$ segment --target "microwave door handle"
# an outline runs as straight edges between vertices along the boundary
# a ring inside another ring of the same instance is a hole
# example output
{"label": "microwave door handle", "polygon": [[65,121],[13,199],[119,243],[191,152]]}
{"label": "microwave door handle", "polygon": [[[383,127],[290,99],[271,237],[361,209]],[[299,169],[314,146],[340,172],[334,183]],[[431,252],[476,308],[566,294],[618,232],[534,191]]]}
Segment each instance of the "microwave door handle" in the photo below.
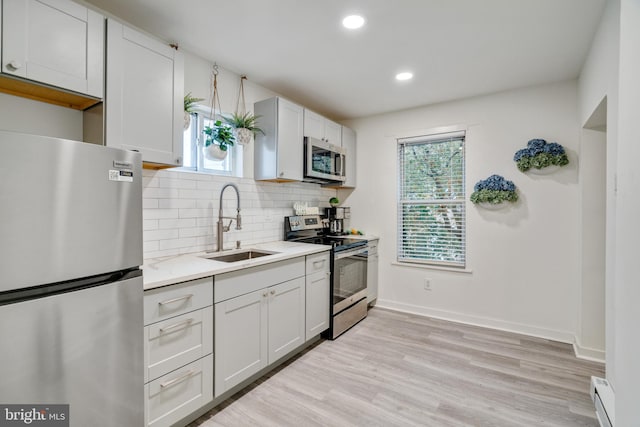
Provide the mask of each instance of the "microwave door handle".
{"label": "microwave door handle", "polygon": [[337,165],[336,170],[338,176],[343,177],[344,175],[344,165],[345,155],[340,153],[338,153],[335,157]]}

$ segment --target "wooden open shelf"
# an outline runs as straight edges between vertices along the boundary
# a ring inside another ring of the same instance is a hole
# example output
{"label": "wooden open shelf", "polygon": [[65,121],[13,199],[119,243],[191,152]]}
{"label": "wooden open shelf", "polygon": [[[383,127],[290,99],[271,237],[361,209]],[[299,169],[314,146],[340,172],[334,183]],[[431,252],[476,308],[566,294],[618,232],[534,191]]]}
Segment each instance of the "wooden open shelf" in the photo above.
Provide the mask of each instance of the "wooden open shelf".
{"label": "wooden open shelf", "polygon": [[101,102],[102,100],[46,86],[41,85],[37,83],[11,77],[4,75],[0,75],[0,92],[25,98],[83,111]]}

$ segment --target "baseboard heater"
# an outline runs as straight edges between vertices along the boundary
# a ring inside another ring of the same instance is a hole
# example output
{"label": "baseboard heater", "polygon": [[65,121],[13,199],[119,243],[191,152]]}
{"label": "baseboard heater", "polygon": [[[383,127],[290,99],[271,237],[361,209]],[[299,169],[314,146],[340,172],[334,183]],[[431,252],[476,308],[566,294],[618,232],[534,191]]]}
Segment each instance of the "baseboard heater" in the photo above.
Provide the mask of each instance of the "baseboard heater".
{"label": "baseboard heater", "polygon": [[614,392],[611,386],[607,380],[602,378],[591,376],[591,383],[590,394],[595,406],[595,410],[599,423],[601,427],[615,427],[614,407],[615,408]]}

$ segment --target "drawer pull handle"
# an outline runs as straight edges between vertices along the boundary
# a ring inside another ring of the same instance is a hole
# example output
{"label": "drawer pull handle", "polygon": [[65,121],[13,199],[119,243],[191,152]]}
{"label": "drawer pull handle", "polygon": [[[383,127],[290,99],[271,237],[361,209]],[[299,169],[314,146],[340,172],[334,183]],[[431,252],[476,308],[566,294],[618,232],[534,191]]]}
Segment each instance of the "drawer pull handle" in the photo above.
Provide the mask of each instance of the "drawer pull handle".
{"label": "drawer pull handle", "polygon": [[[321,259],[323,260],[314,261],[313,264],[314,268],[318,268],[322,267],[323,265],[324,267],[325,259]],[[321,266],[319,267],[317,266]]]}
{"label": "drawer pull handle", "polygon": [[271,290],[270,293],[271,295],[275,295],[276,291],[275,290]]}
{"label": "drawer pull handle", "polygon": [[161,389],[168,388],[173,386],[179,383],[184,381],[192,376],[197,373],[196,371],[192,370],[189,371],[183,375],[174,379],[168,381],[164,383],[160,384]]}
{"label": "drawer pull handle", "polygon": [[157,303],[160,305],[165,305],[174,303],[182,300],[186,300],[191,298],[192,296],[193,298],[193,294],[188,294],[186,295],[168,300]]}
{"label": "drawer pull handle", "polygon": [[183,321],[175,323],[169,326],[162,328],[159,329],[159,333],[161,334],[165,333],[170,330],[183,327],[189,326],[194,320],[193,318],[190,318]]}

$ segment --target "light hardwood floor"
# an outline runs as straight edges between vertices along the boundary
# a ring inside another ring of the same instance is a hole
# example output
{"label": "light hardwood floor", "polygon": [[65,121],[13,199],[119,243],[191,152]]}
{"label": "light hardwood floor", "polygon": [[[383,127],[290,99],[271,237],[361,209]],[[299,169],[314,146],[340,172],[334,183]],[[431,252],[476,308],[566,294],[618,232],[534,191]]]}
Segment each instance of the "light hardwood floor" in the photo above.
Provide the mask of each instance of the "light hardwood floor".
{"label": "light hardwood floor", "polygon": [[322,341],[240,392],[194,422],[188,427],[239,426],[469,426],[597,426],[589,391],[590,375],[603,376],[603,364],[576,359],[569,344],[380,309],[374,307],[367,318],[335,341]]}

